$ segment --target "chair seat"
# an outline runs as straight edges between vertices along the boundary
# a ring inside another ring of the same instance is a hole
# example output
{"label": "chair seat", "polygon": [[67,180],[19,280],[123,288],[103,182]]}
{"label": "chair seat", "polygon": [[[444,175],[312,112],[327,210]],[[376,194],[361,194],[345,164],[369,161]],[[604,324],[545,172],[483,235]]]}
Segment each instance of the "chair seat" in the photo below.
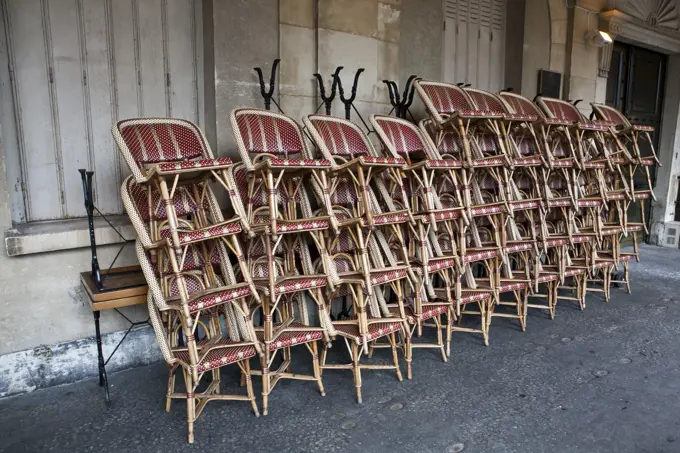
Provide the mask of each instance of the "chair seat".
{"label": "chair seat", "polygon": [[638,124],[634,124],[630,126],[633,131],[644,132],[652,132],[655,130],[653,126],[644,125]]}
{"label": "chair seat", "polygon": [[653,157],[649,157],[647,158],[640,158],[638,161],[640,165],[651,166],[655,165],[657,163],[656,162]]}
{"label": "chair seat", "polygon": [[331,166],[330,161],[323,159],[294,159],[276,158],[267,159],[268,167],[280,169],[289,167],[312,168],[330,168]]}
{"label": "chair seat", "polygon": [[[211,346],[211,350],[206,355],[202,357],[197,367],[198,373],[202,373],[222,366],[238,362],[242,360],[248,359],[256,355],[256,351],[253,345],[238,345],[240,344],[229,340],[223,340],[216,346]],[[190,363],[189,353],[186,351],[177,351],[173,353],[177,359],[186,364]]]}
{"label": "chair seat", "polygon": [[546,272],[542,272],[536,280],[537,283],[543,283],[555,281],[559,280],[559,274],[555,273]]}
{"label": "chair seat", "polygon": [[565,277],[568,277],[585,274],[586,270],[586,269],[582,267],[567,267],[565,271]]}
{"label": "chair seat", "polygon": [[[330,221],[326,218],[316,218],[312,219],[286,220],[281,219],[277,219],[276,228],[276,233],[290,233],[321,230],[327,230],[330,226]],[[258,215],[254,217],[253,226],[264,226],[269,232],[270,218],[268,215]]]}
{"label": "chair seat", "polygon": [[607,198],[610,200],[625,200],[627,197],[626,193],[622,191],[613,191],[611,192],[607,192]]}
{"label": "chair seat", "polygon": [[[229,287],[219,288],[213,288],[203,291],[190,293],[189,296],[188,306],[190,313],[194,313],[206,309],[241,298],[251,295],[250,287],[245,283]],[[172,307],[179,308],[181,303],[179,298],[175,297],[168,301],[168,305]]]}
{"label": "chair seat", "polygon": [[496,205],[484,206],[474,206],[470,209],[473,216],[481,216],[501,213],[505,212],[505,207],[501,204]]}
{"label": "chair seat", "polygon": [[540,201],[536,200],[523,200],[519,201],[509,202],[510,206],[512,207],[513,211],[520,210],[525,210],[538,208],[540,205]]}
{"label": "chair seat", "polygon": [[462,161],[458,160],[450,159],[440,159],[436,160],[426,160],[426,168],[462,168]]}
{"label": "chair seat", "polygon": [[[440,304],[436,303],[433,304],[427,303],[423,306],[423,311],[420,320],[425,321],[435,317],[446,313],[449,309],[449,305],[444,303]],[[405,306],[404,310],[408,324],[416,324],[417,320],[416,314],[411,306]],[[400,316],[399,309],[397,306],[389,306],[389,312],[396,316]]]}
{"label": "chair seat", "polygon": [[395,212],[375,215],[373,217],[373,222],[377,225],[385,225],[390,224],[403,223],[409,221],[409,215],[408,211],[399,211]]}
{"label": "chair seat", "polygon": [[527,156],[529,157],[524,157],[518,158],[513,160],[513,164],[519,166],[524,166],[541,165],[542,161],[540,157],[538,156]]}
{"label": "chair seat", "polygon": [[502,281],[498,288],[497,288],[500,293],[515,291],[527,288],[529,282],[523,281],[515,281],[509,280],[511,281]]}
{"label": "chair seat", "polygon": [[454,220],[460,218],[460,211],[464,208],[443,208],[445,209],[435,211],[431,213],[422,214],[418,219],[425,223],[430,223],[431,219],[431,216],[434,216],[434,220],[437,221]]}
{"label": "chair seat", "polygon": [[510,121],[533,122],[537,121],[539,116],[535,115],[523,114],[513,114],[505,113],[503,118],[506,120]]}
{"label": "chair seat", "polygon": [[505,247],[505,253],[516,253],[531,250],[534,248],[534,241],[524,241],[512,243]]}
{"label": "chair seat", "polygon": [[542,118],[543,123],[547,125],[568,126],[574,125],[573,121],[568,120],[563,118]]}
{"label": "chair seat", "polygon": [[601,122],[592,122],[589,121],[585,122],[581,122],[577,123],[578,128],[582,130],[597,131],[604,132],[608,131],[609,125],[605,124]]}
{"label": "chair seat", "polygon": [[380,285],[405,278],[408,274],[408,270],[405,268],[399,268],[395,269],[370,271],[370,280],[373,285]]}
{"label": "chair seat", "polygon": [[627,253],[623,253],[619,255],[620,262],[621,261],[628,261],[632,260],[636,258],[635,254]]}
{"label": "chair seat", "polygon": [[402,158],[386,157],[379,157],[363,155],[359,157],[359,159],[361,164],[384,165],[405,165],[406,161]]}
{"label": "chair seat", "polygon": [[[403,325],[401,321],[391,321],[388,319],[379,322],[369,319],[368,331],[366,335],[366,341],[372,341],[402,329]],[[357,343],[361,343],[363,339],[360,333],[358,325],[354,324],[348,324],[334,323],[334,327],[338,334],[339,335],[353,340]]]}
{"label": "chair seat", "polygon": [[544,241],[545,246],[549,248],[563,246],[569,243],[569,239],[567,238],[552,238],[554,239],[549,239]]}
{"label": "chair seat", "polygon": [[[293,322],[282,332],[270,342],[270,350],[275,350],[303,344],[310,342],[319,340],[323,338],[323,334],[321,329],[309,330],[309,326],[305,326],[304,324],[297,322]],[[257,330],[256,333],[257,337],[260,342],[264,342],[264,332],[261,330]],[[273,328],[275,332],[279,325],[279,324],[274,324]]]}
{"label": "chair seat", "polygon": [[[241,232],[242,228],[239,222],[231,220],[215,225],[211,225],[207,227],[195,230],[185,231],[178,231],[180,246],[183,246],[207,240],[229,235],[237,234]],[[171,238],[171,232],[169,228],[163,228],[160,232],[161,238]]]}
{"label": "chair seat", "polygon": [[206,159],[191,161],[166,162],[158,164],[156,168],[157,173],[162,174],[171,174],[175,173],[201,169],[202,170],[227,169],[233,165],[232,159],[225,157],[212,159]]}
{"label": "chair seat", "polygon": [[560,207],[569,206],[573,203],[572,202],[570,198],[561,198],[557,199],[550,199],[548,202],[548,206],[551,207]]}
{"label": "chair seat", "polygon": [[601,206],[602,202],[602,200],[598,198],[598,199],[593,198],[589,198],[587,199],[581,199],[576,202],[578,207],[594,207]]}
{"label": "chair seat", "polygon": [[455,260],[452,258],[430,258],[428,262],[427,268],[428,272],[436,272],[445,269],[449,269],[455,267]]}
{"label": "chair seat", "polygon": [[559,158],[556,160],[552,161],[552,165],[555,167],[572,167],[574,164],[574,158]]}
{"label": "chair seat", "polygon": [[473,167],[499,166],[504,165],[506,161],[503,157],[497,156],[488,157],[479,159],[474,159],[472,162]]}
{"label": "chair seat", "polygon": [[461,298],[457,301],[464,305],[465,304],[478,302],[484,300],[490,299],[493,294],[491,291],[471,291],[465,291],[461,294]]}
{"label": "chair seat", "polygon": [[463,263],[470,263],[497,257],[500,253],[498,249],[480,250],[468,249],[463,257]]}
{"label": "chair seat", "polygon": [[[275,295],[285,294],[298,292],[314,288],[321,288],[327,286],[327,277],[324,275],[317,275],[313,276],[309,275],[303,275],[299,276],[285,277],[279,279],[274,286],[274,291]],[[261,278],[254,278],[255,284],[263,289],[265,293],[269,293],[268,280]]]}
{"label": "chair seat", "polygon": [[576,235],[572,236],[572,242],[575,243],[584,243],[592,241],[593,237],[592,235]]}
{"label": "chair seat", "polygon": [[586,161],[588,162],[584,162],[584,167],[587,168],[591,169],[595,168],[597,169],[601,169],[606,167],[606,163],[601,161]]}

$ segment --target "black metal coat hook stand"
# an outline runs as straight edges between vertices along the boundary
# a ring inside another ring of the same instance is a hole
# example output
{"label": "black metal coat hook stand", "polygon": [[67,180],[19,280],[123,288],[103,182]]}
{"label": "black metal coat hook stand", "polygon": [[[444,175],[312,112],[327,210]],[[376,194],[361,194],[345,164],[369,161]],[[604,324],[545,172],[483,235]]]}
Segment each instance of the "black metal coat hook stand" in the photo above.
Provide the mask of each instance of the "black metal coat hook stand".
{"label": "black metal coat hook stand", "polygon": [[359,78],[360,76],[365,70],[364,68],[359,68],[355,74],[351,91],[351,95],[349,98],[345,97],[342,81],[337,71],[334,77],[337,81],[340,99],[345,106],[345,117],[347,120],[351,120],[351,111],[354,110],[366,129],[369,135],[374,132],[366,122],[363,117],[354,104],[356,97]]}
{"label": "black metal coat hook stand", "polygon": [[[129,288],[137,285],[120,286],[115,284],[107,283],[106,279],[111,275],[111,271],[116,261],[129,241],[121,233],[94,204],[93,193],[93,178],[94,172],[83,169],[79,169],[83,186],[84,202],[87,214],[91,254],[91,277],[99,292],[109,292]],[[94,222],[95,211],[111,227],[122,240],[122,244],[110,265],[105,273],[101,272],[98,259]],[[149,319],[142,321],[132,321],[115,307],[115,311],[129,323],[129,327],[108,357],[104,359],[100,322],[101,311],[93,308],[93,312],[98,358],[99,385],[105,388],[105,398],[108,406],[111,402],[106,366],[133,328],[142,325],[148,325]],[[129,272],[115,272],[119,276]]]}
{"label": "black metal coat hook stand", "polygon": [[273,102],[281,113],[284,113],[274,97],[273,97],[276,84],[276,79],[277,69],[281,59],[275,59],[272,66],[268,91],[265,87],[265,83],[262,69],[258,67],[253,68],[257,74],[259,79],[260,89],[260,93],[264,100],[264,105],[266,110],[271,110],[271,102]]}
{"label": "black metal coat hook stand", "polygon": [[325,111],[326,115],[331,115],[332,107],[332,102],[336,95],[336,91],[339,79],[338,76],[339,72],[344,68],[342,66],[338,66],[332,76],[331,92],[327,97],[326,93],[325,88],[322,76],[318,72],[312,75],[317,79],[320,96],[322,102],[315,111],[317,113],[323,104],[325,107]]}
{"label": "black metal coat hook stand", "polygon": [[415,89],[415,85],[413,85],[413,81],[417,79],[417,75],[411,75],[407,80],[402,96],[400,98],[397,83],[390,80],[382,80],[387,85],[389,94],[390,102],[393,107],[393,111],[398,118],[407,119],[407,113],[411,114],[412,120],[414,118],[409,109],[413,101]]}

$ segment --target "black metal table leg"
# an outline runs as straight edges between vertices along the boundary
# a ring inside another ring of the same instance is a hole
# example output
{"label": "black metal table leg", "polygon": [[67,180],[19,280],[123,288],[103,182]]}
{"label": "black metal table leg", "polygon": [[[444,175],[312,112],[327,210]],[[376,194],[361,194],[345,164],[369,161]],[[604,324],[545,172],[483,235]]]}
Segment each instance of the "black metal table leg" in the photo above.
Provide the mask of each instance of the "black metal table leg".
{"label": "black metal table leg", "polygon": [[111,402],[110,399],[107,375],[106,373],[105,362],[103,354],[102,343],[100,328],[100,311],[94,311],[93,313],[95,325],[98,359],[99,385],[105,388],[105,397],[107,405],[110,406]]}

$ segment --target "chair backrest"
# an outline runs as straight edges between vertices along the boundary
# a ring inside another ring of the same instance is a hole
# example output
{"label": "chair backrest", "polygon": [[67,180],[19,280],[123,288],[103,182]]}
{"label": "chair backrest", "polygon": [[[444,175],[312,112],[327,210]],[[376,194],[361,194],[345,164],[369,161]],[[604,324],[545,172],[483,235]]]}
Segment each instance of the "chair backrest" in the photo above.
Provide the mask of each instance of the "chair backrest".
{"label": "chair backrest", "polygon": [[186,161],[196,159],[212,159],[213,155],[205,137],[199,128],[194,124],[186,120],[166,118],[134,118],[120,121],[112,127],[112,134],[117,145],[136,180],[143,181],[145,166],[157,163]]}
{"label": "chair backrest", "polygon": [[622,126],[626,127],[630,126],[630,123],[623,113],[613,107],[608,106],[604,104],[592,103],[591,104],[594,112],[598,119],[613,122],[618,126]]}
{"label": "chair backrest", "polygon": [[584,121],[584,117],[577,107],[566,101],[558,99],[539,96],[537,99],[537,103],[548,117],[557,119],[569,121],[574,123]]}
{"label": "chair backrest", "polygon": [[[144,246],[149,246],[161,237],[163,228],[167,228],[167,215],[166,206],[158,190],[152,184],[141,184],[136,182],[134,175],[130,175],[126,178],[121,186],[121,197],[125,209],[137,234]],[[196,200],[194,194],[192,185],[181,185],[176,188],[173,198],[173,205],[179,220],[198,211],[204,211],[216,224],[224,220],[217,201],[210,187],[205,188],[206,194],[203,200]],[[151,222],[156,226],[156,231],[151,230]]]}
{"label": "chair backrest", "polygon": [[414,82],[416,90],[427,109],[429,114],[436,123],[440,124],[444,121],[445,117],[459,111],[470,111],[475,110],[473,103],[461,87],[448,83],[420,80]]}
{"label": "chair backrest", "polygon": [[490,92],[468,87],[463,89],[474,103],[477,110],[488,112],[494,115],[503,115],[511,112],[496,95]]}
{"label": "chair backrest", "polygon": [[351,159],[360,156],[379,156],[375,149],[371,144],[366,135],[355,123],[345,119],[324,115],[310,115],[302,119],[305,125],[309,131],[315,144],[321,151],[324,158],[330,160],[333,165],[337,163],[336,156],[345,159]]}
{"label": "chair backrest", "polygon": [[287,157],[294,156],[301,159],[310,157],[299,124],[293,119],[281,114],[267,110],[242,108],[233,110],[230,116],[231,126],[236,139],[241,159],[248,169],[253,168],[253,160],[256,156],[264,154]]}
{"label": "chair backrest", "polygon": [[[460,160],[463,152],[463,144],[460,135],[450,130],[438,131],[434,123],[431,119],[425,119],[420,121],[419,126],[420,130],[431,139],[435,149],[438,155],[436,159],[441,159],[443,156],[448,155],[452,156],[456,159]],[[441,135],[438,139],[439,133]]]}
{"label": "chair backrest", "polygon": [[499,92],[499,98],[509,107],[511,112],[516,114],[523,115],[543,117],[545,116],[541,110],[532,102],[528,99],[520,95],[509,92]]}
{"label": "chair backrest", "polygon": [[371,115],[370,121],[377,133],[382,143],[392,154],[404,156],[409,158],[420,155],[420,159],[425,158],[431,160],[435,160],[439,157],[429,136],[412,123],[406,120],[392,116],[382,115]]}

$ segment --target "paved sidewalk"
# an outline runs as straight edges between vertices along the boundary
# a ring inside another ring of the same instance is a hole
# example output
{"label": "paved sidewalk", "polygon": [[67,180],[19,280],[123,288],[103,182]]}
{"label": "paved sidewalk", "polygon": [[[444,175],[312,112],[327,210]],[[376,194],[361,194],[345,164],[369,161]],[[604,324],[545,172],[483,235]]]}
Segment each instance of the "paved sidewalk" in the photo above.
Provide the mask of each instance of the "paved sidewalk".
{"label": "paved sidewalk", "polygon": [[[611,302],[605,305],[601,295],[590,294],[585,312],[567,302],[561,302],[554,322],[543,311],[531,310],[526,333],[521,332],[514,320],[497,318],[493,321],[490,347],[485,347],[478,336],[455,333],[451,361],[443,363],[434,350],[414,350],[414,380],[399,383],[391,372],[364,372],[363,378],[364,405],[355,404],[352,372],[326,371],[323,378],[327,396],[321,398],[313,382],[282,382],[270,397],[270,416],[254,418],[247,402],[210,402],[196,424],[196,443],[186,444],[185,406],[176,401],[170,414],[164,412],[166,368],[160,363],[111,375],[113,406],[107,410],[96,380],[79,383],[0,400],[0,452],[44,451],[69,452],[164,452],[195,451],[226,452],[405,452],[414,453],[487,452],[599,452],[634,453],[680,452],[680,251],[642,246],[642,263],[631,263],[633,295],[615,288]],[[223,374],[225,381],[234,381],[238,375],[232,369]],[[341,342],[333,354],[343,354]],[[389,351],[377,352],[387,360]]]}

